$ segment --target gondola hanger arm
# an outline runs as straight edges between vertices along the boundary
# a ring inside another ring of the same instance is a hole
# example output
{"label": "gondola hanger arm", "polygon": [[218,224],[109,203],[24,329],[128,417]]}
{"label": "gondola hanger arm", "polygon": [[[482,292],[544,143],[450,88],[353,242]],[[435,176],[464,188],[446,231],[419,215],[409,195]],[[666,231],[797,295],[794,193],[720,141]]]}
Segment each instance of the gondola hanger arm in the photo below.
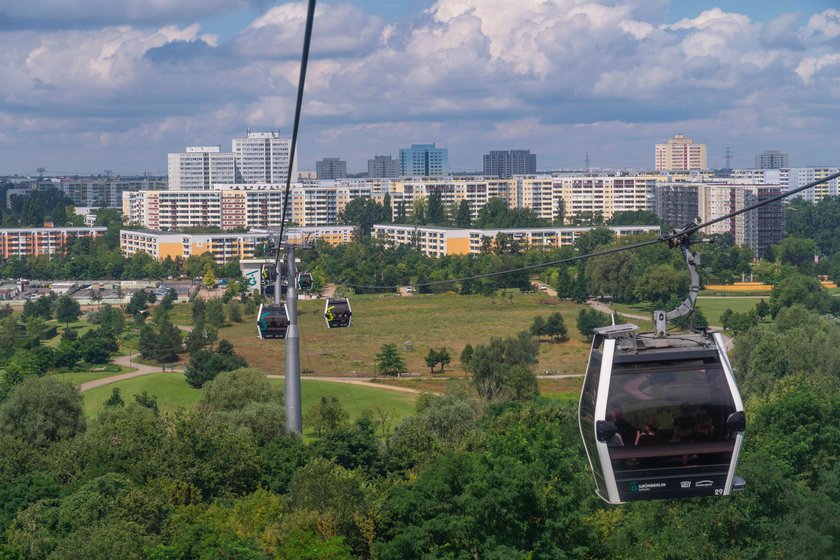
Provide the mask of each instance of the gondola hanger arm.
{"label": "gondola hanger arm", "polygon": [[699,275],[696,268],[700,263],[700,256],[691,250],[691,236],[696,230],[696,226],[701,223],[699,216],[679,231],[675,230],[669,234],[667,242],[671,248],[679,247],[682,252],[690,273],[690,283],[689,294],[679,307],[668,312],[661,310],[654,311],[653,316],[656,337],[661,338],[667,336],[667,321],[693,313],[700,286]]}

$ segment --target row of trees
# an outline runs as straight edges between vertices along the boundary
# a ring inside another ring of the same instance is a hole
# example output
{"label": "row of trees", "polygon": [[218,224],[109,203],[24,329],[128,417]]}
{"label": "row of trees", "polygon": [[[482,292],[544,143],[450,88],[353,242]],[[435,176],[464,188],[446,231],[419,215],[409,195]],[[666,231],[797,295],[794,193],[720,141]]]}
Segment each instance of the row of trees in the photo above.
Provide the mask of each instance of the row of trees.
{"label": "row of trees", "polygon": [[400,200],[394,209],[390,194],[386,194],[381,204],[371,199],[355,199],[348,204],[339,216],[340,223],[358,226],[361,236],[370,236],[374,224],[383,223],[447,226],[463,228],[514,228],[556,226],[641,225],[656,225],[660,223],[654,214],[644,211],[620,212],[607,222],[599,212],[583,212],[576,214],[566,225],[562,200],[554,220],[539,219],[530,208],[510,208],[503,198],[491,198],[479,211],[477,217],[473,219],[471,207],[466,199],[448,206],[444,203],[442,193],[434,190],[426,197],[413,201],[410,206]]}

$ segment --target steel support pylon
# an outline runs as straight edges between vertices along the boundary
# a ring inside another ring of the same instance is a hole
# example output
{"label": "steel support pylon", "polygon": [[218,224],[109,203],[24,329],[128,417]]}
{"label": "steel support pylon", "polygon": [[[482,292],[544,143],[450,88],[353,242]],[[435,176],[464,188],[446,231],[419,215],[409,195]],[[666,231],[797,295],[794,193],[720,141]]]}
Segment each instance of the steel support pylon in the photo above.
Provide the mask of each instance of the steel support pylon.
{"label": "steel support pylon", "polygon": [[[301,377],[297,304],[297,287],[296,282],[297,274],[295,262],[295,252],[293,246],[287,246],[287,285],[286,303],[289,319],[289,324],[285,341],[285,398],[286,422],[287,431],[291,432],[302,433]],[[279,292],[275,291],[275,297],[279,302]]]}

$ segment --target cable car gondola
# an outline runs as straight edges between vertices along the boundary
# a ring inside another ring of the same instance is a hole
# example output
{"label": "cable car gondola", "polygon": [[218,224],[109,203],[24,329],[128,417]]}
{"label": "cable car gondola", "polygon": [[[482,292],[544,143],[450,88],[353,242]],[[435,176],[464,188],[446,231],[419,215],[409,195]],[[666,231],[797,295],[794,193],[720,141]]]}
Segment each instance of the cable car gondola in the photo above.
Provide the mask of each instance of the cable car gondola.
{"label": "cable car gondola", "polygon": [[257,322],[259,337],[261,339],[285,339],[290,322],[288,311],[284,303],[279,304],[262,304],[259,309]]}
{"label": "cable car gondola", "polygon": [[338,328],[351,326],[352,311],[350,305],[349,299],[343,298],[329,298],[326,303],[324,315],[328,328]]}
{"label": "cable car gondola", "polygon": [[[261,293],[271,301],[274,297],[275,286],[277,279],[277,270],[275,264],[271,263],[261,264],[260,281]],[[281,298],[285,297],[287,286],[285,280],[286,276],[287,265],[282,262],[280,275],[281,289]]]}
{"label": "cable car gondola", "polygon": [[629,501],[702,496],[724,496],[744,487],[744,481],[735,475],[745,427],[744,410],[721,334],[702,331],[671,337],[665,331],[665,321],[692,312],[700,280],[695,269],[696,257],[689,249],[690,239],[678,239],[690,269],[692,280],[690,295],[677,310],[654,312],[655,333],[638,334],[636,325],[616,325],[596,329],[580,400],[579,423],[584,446],[595,478],[598,495],[609,503],[618,504]]}
{"label": "cable car gondola", "polygon": [[311,291],[314,283],[313,277],[311,273],[298,273],[297,280],[298,286],[301,291],[307,292]]}

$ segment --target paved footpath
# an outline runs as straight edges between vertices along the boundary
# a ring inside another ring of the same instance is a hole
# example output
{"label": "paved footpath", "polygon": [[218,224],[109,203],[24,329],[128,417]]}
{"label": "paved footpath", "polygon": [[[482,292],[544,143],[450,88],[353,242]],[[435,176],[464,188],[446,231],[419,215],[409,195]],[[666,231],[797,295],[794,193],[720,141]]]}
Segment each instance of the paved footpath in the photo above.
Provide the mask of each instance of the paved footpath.
{"label": "paved footpath", "polygon": [[[138,377],[162,372],[160,366],[151,366],[134,362],[129,363],[129,356],[122,356],[114,359],[112,363],[126,367],[137,368],[134,372],[119,374],[87,382],[80,385],[80,391],[84,392],[94,388]],[[350,384],[407,393],[417,394],[423,392],[416,389],[376,383],[354,377],[320,377],[306,376],[302,380],[309,380]],[[267,375],[268,379],[283,379],[283,375]],[[174,373],[183,373],[182,369],[176,369]]]}
{"label": "paved footpath", "polygon": [[[400,387],[392,385],[376,383],[363,379],[358,378],[340,377],[307,376],[302,378],[303,381],[309,380],[348,384],[373,388],[390,390],[398,392],[417,394],[424,392],[420,390],[406,387]],[[266,377],[270,379],[284,379],[283,375],[267,375]]]}
{"label": "paved footpath", "polygon": [[[134,378],[157,373],[162,373],[161,366],[151,366],[134,362],[130,362],[130,356],[119,356],[111,362],[121,366],[137,369],[133,372],[120,374],[91,381],[84,383],[80,385],[80,391],[84,392],[94,388]],[[183,371],[177,369],[174,371],[179,373]]]}

